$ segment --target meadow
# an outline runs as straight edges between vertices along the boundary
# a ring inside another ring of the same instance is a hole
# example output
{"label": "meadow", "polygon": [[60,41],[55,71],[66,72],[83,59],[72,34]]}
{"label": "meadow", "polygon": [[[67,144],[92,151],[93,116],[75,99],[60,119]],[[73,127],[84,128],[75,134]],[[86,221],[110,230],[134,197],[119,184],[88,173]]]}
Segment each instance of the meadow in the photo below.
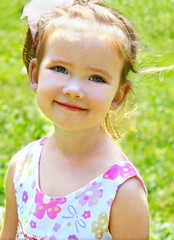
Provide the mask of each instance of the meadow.
{"label": "meadow", "polygon": [[[174,239],[174,166],[173,168],[174,159],[174,70],[163,72],[159,74],[140,75],[130,74],[129,78],[132,82],[135,97],[134,102],[137,106],[134,118],[130,123],[126,134],[119,144],[132,162],[135,164],[144,180],[148,190],[148,198],[150,213],[150,240],[170,240]],[[37,107],[35,95],[30,89],[26,72],[21,58],[26,22],[20,20],[23,6],[27,1],[25,0],[13,0],[8,5],[6,0],[0,0],[0,13],[1,17],[0,24],[0,213],[5,205],[5,179],[8,163],[11,157],[20,149],[29,142],[42,137],[50,135],[53,130],[51,123],[46,119]],[[136,70],[145,69],[151,67],[157,67],[168,66],[174,64],[174,0],[138,0],[105,0],[104,2],[109,4],[120,12],[126,15],[138,33],[141,44],[141,48],[136,66]],[[0,226],[2,223],[2,217],[1,215]]]}

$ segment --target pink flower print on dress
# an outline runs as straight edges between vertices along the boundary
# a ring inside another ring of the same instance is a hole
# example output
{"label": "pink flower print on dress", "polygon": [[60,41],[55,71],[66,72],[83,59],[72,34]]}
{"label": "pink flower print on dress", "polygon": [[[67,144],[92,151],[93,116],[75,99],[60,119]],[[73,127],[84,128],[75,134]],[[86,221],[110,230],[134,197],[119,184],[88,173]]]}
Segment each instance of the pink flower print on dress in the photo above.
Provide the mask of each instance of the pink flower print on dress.
{"label": "pink flower print on dress", "polygon": [[26,203],[28,200],[28,195],[26,191],[23,192],[22,201]]}
{"label": "pink flower print on dress", "polygon": [[104,173],[103,178],[107,179],[110,178],[108,179],[113,180],[117,178],[119,171],[119,166],[116,164],[113,166],[108,170]]}
{"label": "pink flower print on dress", "polygon": [[83,218],[86,219],[91,217],[91,215],[90,211],[84,211],[84,213],[82,215]]}
{"label": "pink flower print on dress", "polygon": [[134,167],[129,163],[127,163],[122,167],[120,167],[120,174],[122,178],[125,178],[137,175],[137,174]]}
{"label": "pink flower print on dress", "polygon": [[68,238],[68,240],[78,240],[78,238],[74,235],[70,235]]}
{"label": "pink flower print on dress", "polygon": [[33,221],[33,219],[30,223],[31,228],[36,228],[36,222]]}
{"label": "pink flower print on dress", "polygon": [[107,201],[107,203],[111,208],[112,202],[113,204],[113,199],[111,199]]}
{"label": "pink flower print on dress", "polygon": [[61,210],[61,208],[57,205],[60,204],[64,204],[66,202],[66,198],[65,197],[61,198],[55,198],[57,199],[50,198],[50,200],[47,204],[43,202],[44,195],[41,193],[36,189],[35,201],[36,205],[35,213],[33,215],[37,217],[38,219],[42,219],[44,216],[46,211],[48,217],[51,219],[55,219],[57,216],[57,215]]}
{"label": "pink flower print on dress", "polygon": [[45,137],[41,139],[40,144],[42,146],[43,146],[45,141],[48,137]]}
{"label": "pink flower print on dress", "polygon": [[113,166],[103,174],[103,178],[113,180],[117,178],[119,173],[122,178],[126,178],[128,177],[137,175],[137,174],[134,168],[130,163],[126,163],[124,166],[120,166],[116,164]]}
{"label": "pink flower print on dress", "polygon": [[57,232],[58,232],[58,231],[61,227],[62,226],[58,223],[56,223],[53,228],[54,231]]}
{"label": "pink flower print on dress", "polygon": [[56,237],[54,235],[50,237],[49,240],[56,240]]}
{"label": "pink flower print on dress", "polygon": [[75,199],[78,200],[79,198],[79,203],[83,206],[88,203],[89,206],[91,207],[96,204],[97,204],[98,200],[98,198],[101,198],[103,194],[103,189],[99,189],[102,183],[101,182],[97,183],[95,180],[92,184],[88,184],[86,188],[88,188],[85,191],[81,192],[77,192],[76,195]]}

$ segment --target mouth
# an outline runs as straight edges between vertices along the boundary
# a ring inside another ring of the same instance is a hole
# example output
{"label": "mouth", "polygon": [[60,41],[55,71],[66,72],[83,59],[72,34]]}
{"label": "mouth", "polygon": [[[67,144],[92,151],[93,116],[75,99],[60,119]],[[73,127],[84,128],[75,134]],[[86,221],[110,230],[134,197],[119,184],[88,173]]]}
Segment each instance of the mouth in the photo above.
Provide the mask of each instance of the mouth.
{"label": "mouth", "polygon": [[65,109],[73,111],[84,111],[88,109],[82,108],[82,107],[67,103],[63,103],[55,101],[59,106]]}

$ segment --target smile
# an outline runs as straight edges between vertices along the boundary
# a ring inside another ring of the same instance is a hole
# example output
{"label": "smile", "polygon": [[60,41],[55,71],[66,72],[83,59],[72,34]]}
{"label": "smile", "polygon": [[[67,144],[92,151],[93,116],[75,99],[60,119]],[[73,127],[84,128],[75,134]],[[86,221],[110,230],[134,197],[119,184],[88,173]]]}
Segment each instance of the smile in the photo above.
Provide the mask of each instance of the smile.
{"label": "smile", "polygon": [[74,105],[67,103],[62,103],[55,101],[59,106],[65,109],[72,111],[83,111],[87,110],[87,109]]}

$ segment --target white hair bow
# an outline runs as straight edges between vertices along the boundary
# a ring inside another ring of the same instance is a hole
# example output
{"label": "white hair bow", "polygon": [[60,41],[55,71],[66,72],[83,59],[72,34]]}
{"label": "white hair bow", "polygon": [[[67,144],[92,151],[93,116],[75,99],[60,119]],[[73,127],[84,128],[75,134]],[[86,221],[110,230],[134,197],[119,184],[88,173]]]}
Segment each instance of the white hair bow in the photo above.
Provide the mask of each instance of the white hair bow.
{"label": "white hair bow", "polygon": [[30,28],[33,39],[35,37],[37,30],[37,25],[39,20],[42,15],[46,13],[50,13],[53,7],[66,5],[67,6],[72,4],[74,0],[48,0],[44,1],[38,0],[31,0],[30,3],[29,3],[24,7],[22,17],[21,15],[21,19],[22,19],[27,16],[28,17],[28,21]]}

